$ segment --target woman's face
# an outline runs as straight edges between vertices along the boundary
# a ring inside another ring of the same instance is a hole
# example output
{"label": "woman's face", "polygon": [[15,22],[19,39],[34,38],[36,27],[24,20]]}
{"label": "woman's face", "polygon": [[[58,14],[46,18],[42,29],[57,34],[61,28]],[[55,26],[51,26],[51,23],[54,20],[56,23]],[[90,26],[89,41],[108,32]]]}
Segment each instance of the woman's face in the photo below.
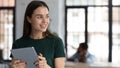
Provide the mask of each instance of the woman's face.
{"label": "woman's face", "polygon": [[50,19],[49,21],[49,12],[47,8],[43,6],[41,7],[39,7],[35,10],[34,11],[31,18],[29,17],[27,17],[27,19],[31,25],[32,29],[32,31],[43,32],[45,32],[48,27]]}

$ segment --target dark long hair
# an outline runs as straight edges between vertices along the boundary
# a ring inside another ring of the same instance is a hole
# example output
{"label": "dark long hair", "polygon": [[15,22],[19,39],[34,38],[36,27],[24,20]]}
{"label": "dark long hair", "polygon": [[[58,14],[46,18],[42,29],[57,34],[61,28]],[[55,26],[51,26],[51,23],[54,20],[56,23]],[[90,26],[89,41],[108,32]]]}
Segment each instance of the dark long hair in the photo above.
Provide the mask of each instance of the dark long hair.
{"label": "dark long hair", "polygon": [[[41,1],[31,1],[28,5],[26,9],[24,19],[24,23],[23,34],[22,38],[28,37],[30,35],[31,31],[31,24],[28,22],[27,17],[27,16],[31,18],[34,11],[36,9],[39,7],[42,7],[43,6],[47,8],[49,12],[49,8],[45,2]],[[46,32],[43,32],[43,36],[52,35],[48,29],[47,28]]]}

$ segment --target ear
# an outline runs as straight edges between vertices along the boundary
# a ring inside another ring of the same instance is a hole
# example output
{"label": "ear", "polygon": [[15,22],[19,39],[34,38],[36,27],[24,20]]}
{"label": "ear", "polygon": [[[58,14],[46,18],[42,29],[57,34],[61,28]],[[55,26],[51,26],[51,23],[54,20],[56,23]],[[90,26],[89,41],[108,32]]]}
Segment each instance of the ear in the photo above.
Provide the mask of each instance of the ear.
{"label": "ear", "polygon": [[30,17],[26,16],[28,17],[26,17],[28,22],[31,23],[31,21]]}

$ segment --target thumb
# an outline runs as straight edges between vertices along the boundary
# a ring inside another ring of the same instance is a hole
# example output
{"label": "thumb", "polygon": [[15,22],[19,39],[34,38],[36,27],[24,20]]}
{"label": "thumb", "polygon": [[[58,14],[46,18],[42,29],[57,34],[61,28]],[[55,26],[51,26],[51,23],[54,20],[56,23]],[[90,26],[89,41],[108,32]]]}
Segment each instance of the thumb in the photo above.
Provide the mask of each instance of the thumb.
{"label": "thumb", "polygon": [[43,57],[44,56],[40,53],[39,52],[39,56]]}

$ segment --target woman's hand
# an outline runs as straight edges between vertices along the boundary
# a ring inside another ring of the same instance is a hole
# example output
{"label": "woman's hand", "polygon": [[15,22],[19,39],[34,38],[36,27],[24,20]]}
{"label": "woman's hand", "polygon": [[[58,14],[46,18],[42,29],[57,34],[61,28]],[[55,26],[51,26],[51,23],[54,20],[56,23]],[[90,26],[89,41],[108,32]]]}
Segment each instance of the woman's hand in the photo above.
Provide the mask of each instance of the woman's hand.
{"label": "woman's hand", "polygon": [[38,59],[39,57],[39,61],[35,62],[35,64],[37,67],[38,68],[51,68],[47,63],[46,59],[44,59],[46,58],[41,55],[43,54],[39,54]]}
{"label": "woman's hand", "polygon": [[22,62],[21,60],[16,59],[12,59],[11,66],[11,68],[26,68],[26,64],[28,64],[26,62]]}

